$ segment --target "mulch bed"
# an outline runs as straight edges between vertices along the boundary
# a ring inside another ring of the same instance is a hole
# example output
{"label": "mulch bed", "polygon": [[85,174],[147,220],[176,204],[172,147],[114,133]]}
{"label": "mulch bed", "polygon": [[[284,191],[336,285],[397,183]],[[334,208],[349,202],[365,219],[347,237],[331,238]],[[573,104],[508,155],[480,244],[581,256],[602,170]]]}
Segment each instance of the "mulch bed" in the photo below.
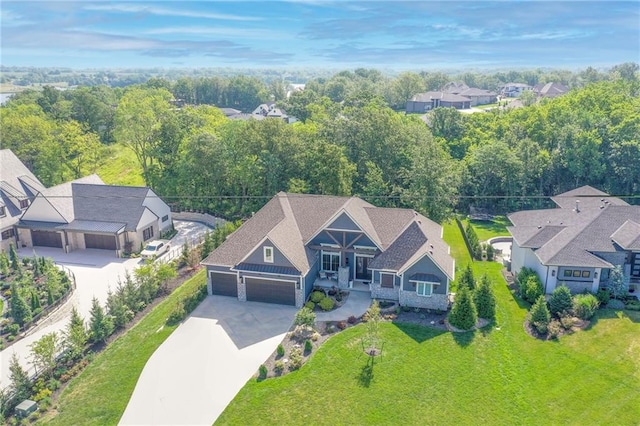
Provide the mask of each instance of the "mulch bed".
{"label": "mulch bed", "polygon": [[567,329],[560,327],[560,332],[556,336],[552,336],[548,333],[539,333],[531,324],[528,319],[525,319],[523,326],[526,333],[530,336],[536,339],[543,340],[551,340],[556,339],[564,335],[574,334],[574,332],[586,329],[589,325],[590,321],[581,319],[574,317],[573,319],[574,323],[571,328]]}

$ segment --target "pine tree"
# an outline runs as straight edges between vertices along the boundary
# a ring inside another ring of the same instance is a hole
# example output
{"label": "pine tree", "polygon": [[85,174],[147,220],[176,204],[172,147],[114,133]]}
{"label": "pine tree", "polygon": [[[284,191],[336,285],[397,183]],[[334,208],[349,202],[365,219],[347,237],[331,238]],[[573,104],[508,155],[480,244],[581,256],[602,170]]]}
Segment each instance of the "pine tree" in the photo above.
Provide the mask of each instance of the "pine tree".
{"label": "pine tree", "polygon": [[458,288],[465,286],[470,290],[475,290],[475,278],[473,274],[473,271],[470,264],[466,264],[468,265],[463,270],[458,281]]}
{"label": "pine tree", "polygon": [[477,310],[472,298],[470,290],[465,286],[459,288],[455,296],[455,300],[451,311],[449,315],[449,320],[450,324],[457,328],[464,330],[468,330],[474,327],[477,321]]}
{"label": "pine tree", "polygon": [[32,389],[32,384],[28,374],[20,364],[18,356],[16,352],[13,352],[10,362],[9,367],[10,372],[9,377],[12,388],[15,390],[16,394],[15,400],[22,401],[30,396]]}
{"label": "pine tree", "polygon": [[610,272],[609,284],[609,288],[614,298],[619,299],[627,293],[627,283],[626,285],[624,274],[620,265],[616,265]]}
{"label": "pine tree", "polygon": [[548,325],[550,321],[551,316],[544,296],[542,294],[534,304],[531,309],[530,314],[530,323],[541,333],[546,333]]}
{"label": "pine tree", "polygon": [[9,275],[9,264],[10,266],[9,260],[5,251],[3,250],[1,251],[0,252],[0,273],[5,277]]}
{"label": "pine tree", "polygon": [[207,231],[204,237],[204,241],[202,247],[202,257],[205,258],[210,254],[214,247],[214,243],[213,238],[211,232]]}
{"label": "pine tree", "polygon": [[11,268],[12,268],[14,272],[18,272],[20,268],[20,265],[16,249],[14,244],[10,245],[9,253],[9,257],[11,264]]}
{"label": "pine tree", "polygon": [[549,299],[549,310],[551,314],[560,317],[563,313],[567,313],[571,311],[573,305],[573,301],[572,296],[569,289],[566,285],[560,285],[554,289]]}
{"label": "pine tree", "polygon": [[480,281],[480,285],[474,293],[474,300],[479,317],[482,318],[491,320],[495,318],[496,304],[496,299],[487,275],[483,275]]}
{"label": "pine tree", "polygon": [[15,323],[16,323],[22,327],[25,323],[31,321],[32,317],[32,313],[30,307],[20,293],[18,287],[14,284],[12,284],[11,289],[11,315]]}
{"label": "pine tree", "polygon": [[71,359],[77,359],[81,357],[84,352],[85,346],[88,340],[88,332],[84,323],[84,321],[74,306],[72,310],[70,318],[66,328],[63,333],[63,344]]}
{"label": "pine tree", "polygon": [[91,315],[89,328],[91,341],[95,343],[100,342],[104,342],[113,331],[113,326],[110,318],[106,316],[102,307],[94,296],[92,302],[92,306],[90,312]]}

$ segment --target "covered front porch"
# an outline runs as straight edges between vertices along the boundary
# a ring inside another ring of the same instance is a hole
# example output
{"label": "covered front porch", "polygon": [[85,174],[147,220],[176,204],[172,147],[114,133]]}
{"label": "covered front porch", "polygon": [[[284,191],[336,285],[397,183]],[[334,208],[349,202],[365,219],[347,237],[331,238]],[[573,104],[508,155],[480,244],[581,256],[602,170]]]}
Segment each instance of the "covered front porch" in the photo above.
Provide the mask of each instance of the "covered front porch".
{"label": "covered front porch", "polygon": [[326,274],[320,273],[314,282],[314,287],[327,288],[337,287],[338,288],[351,291],[365,292],[370,293],[370,281],[360,280],[350,280],[345,284],[340,284],[337,277],[337,273],[330,274]]}

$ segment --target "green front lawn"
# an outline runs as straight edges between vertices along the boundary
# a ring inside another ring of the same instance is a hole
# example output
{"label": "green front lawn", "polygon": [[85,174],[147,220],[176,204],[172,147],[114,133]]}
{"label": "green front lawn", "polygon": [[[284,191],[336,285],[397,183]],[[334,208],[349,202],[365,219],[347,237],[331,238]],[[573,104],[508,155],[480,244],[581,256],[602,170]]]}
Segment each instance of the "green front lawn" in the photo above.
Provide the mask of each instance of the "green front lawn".
{"label": "green front lawn", "polygon": [[511,222],[504,216],[496,216],[492,221],[485,221],[473,220],[469,221],[472,225],[480,241],[484,241],[497,236],[510,236],[510,234],[506,227],[511,225]]}
{"label": "green front lawn", "polygon": [[169,336],[178,325],[168,326],[164,323],[181,297],[205,283],[206,276],[203,270],[183,284],[157,306],[135,326],[115,341],[105,350],[96,356],[95,360],[77,377],[73,379],[63,392],[57,404],[59,413],[54,416],[45,416],[42,423],[49,425],[116,425],[124,412],[135,387],[139,376],[147,361],[153,353]]}
{"label": "green front lawn", "polygon": [[[494,262],[476,262],[473,266],[477,277],[486,272],[493,281],[498,303],[496,324],[480,331],[456,334],[410,325],[383,324],[384,350],[371,369],[369,358],[362,352],[360,340],[364,333],[363,325],[348,329],[329,339],[301,370],[280,378],[248,382],[218,420],[219,424],[509,424],[637,424],[640,414],[640,312],[600,311],[589,329],[548,342],[533,339],[524,332],[523,325],[527,305],[510,294],[500,273],[501,265]],[[455,224],[445,226],[444,234],[459,264],[466,265],[469,255],[464,253],[464,245]]]}

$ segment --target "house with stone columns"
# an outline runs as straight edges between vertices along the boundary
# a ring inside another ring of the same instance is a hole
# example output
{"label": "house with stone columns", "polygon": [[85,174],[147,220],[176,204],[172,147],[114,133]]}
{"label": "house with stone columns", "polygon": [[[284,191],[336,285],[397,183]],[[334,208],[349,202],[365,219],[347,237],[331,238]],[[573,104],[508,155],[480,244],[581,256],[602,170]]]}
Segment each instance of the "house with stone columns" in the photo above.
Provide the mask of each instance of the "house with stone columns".
{"label": "house with stone columns", "polygon": [[255,301],[291,305],[301,307],[315,286],[332,286],[353,291],[366,291],[374,298],[398,301],[402,306],[419,307],[445,310],[449,307],[450,283],[454,278],[454,259],[450,256],[449,247],[442,238],[442,226],[411,209],[377,207],[357,197],[298,194],[280,192],[233,233],[201,263],[207,267],[208,294],[236,297],[242,301]]}

